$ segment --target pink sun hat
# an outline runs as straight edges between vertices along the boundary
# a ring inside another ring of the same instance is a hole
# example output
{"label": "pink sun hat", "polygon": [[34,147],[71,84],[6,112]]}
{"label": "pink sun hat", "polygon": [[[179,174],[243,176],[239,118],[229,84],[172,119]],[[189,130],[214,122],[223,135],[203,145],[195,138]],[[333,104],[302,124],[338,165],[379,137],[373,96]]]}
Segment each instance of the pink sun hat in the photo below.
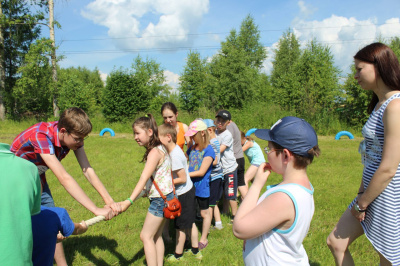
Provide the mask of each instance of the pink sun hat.
{"label": "pink sun hat", "polygon": [[186,136],[192,136],[196,134],[196,133],[200,131],[207,130],[207,125],[201,120],[194,120],[189,126],[188,131],[183,135]]}

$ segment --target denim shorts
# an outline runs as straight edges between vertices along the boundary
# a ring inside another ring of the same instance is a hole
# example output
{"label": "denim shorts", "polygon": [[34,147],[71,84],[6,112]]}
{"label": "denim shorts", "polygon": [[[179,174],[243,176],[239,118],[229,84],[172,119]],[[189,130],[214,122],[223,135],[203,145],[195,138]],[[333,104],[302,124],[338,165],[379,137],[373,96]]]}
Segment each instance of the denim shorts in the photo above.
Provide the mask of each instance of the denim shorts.
{"label": "denim shorts", "polygon": [[[150,202],[150,205],[148,209],[148,212],[154,215],[154,216],[163,218],[164,216],[163,210],[165,205],[165,204],[164,200],[160,197],[155,197],[153,198],[149,198]],[[173,191],[166,196],[167,200],[171,200],[174,196]]]}
{"label": "denim shorts", "polygon": [[54,201],[52,197],[52,195],[47,182],[43,185],[43,188],[41,198],[41,204],[42,206],[51,207],[55,207],[55,205]]}

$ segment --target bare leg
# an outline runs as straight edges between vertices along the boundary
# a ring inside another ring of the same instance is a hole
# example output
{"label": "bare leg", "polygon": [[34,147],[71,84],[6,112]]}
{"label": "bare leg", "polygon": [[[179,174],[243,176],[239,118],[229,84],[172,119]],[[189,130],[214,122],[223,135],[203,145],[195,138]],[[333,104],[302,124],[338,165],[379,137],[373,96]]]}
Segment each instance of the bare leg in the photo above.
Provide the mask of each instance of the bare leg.
{"label": "bare leg", "polygon": [[198,231],[197,227],[195,223],[193,223],[191,234],[191,244],[192,248],[198,248]]}
{"label": "bare leg", "polygon": [[205,210],[201,210],[201,214],[203,218],[202,233],[200,241],[201,242],[205,244],[208,242],[207,238],[208,234],[211,224],[212,215],[210,211],[210,208],[209,208]]}
{"label": "bare leg", "polygon": [[157,264],[158,266],[162,266],[163,264],[164,255],[165,251],[165,247],[162,236],[163,229],[165,228],[166,219],[165,218],[162,225],[161,225],[154,238],[155,246],[156,244],[157,260]]}
{"label": "bare leg", "polygon": [[186,241],[186,236],[185,229],[181,230],[182,229],[177,229],[176,232],[176,242],[175,253],[179,254],[183,254],[185,241]]}
{"label": "bare leg", "polygon": [[378,252],[380,260],[380,266],[392,266],[392,262],[391,264],[382,254]]}
{"label": "bare leg", "polygon": [[353,259],[348,249],[352,242],[364,233],[364,232],[360,223],[357,219],[352,216],[351,212],[348,208],[344,213],[335,227],[328,237],[327,240],[327,244],[330,249],[335,260],[336,265],[354,265]]}
{"label": "bare leg", "polygon": [[229,200],[229,203],[231,208],[232,216],[235,216],[237,212],[238,207],[237,202],[236,200]]}
{"label": "bare leg", "polygon": [[58,266],[67,266],[67,262],[66,260],[64,251],[62,243],[60,242],[61,243],[57,243],[56,246],[54,257],[55,261],[57,265]]}
{"label": "bare leg", "polygon": [[[147,265],[152,266],[161,265],[163,261],[161,259],[161,264],[158,262],[159,258],[157,249],[161,249],[159,245],[163,244],[162,237],[156,237],[161,235],[163,228],[163,224],[164,218],[154,216],[154,215],[148,212],[146,216],[144,224],[142,230],[140,234],[140,238],[144,245],[144,249]],[[162,258],[164,255],[162,253]]]}
{"label": "bare leg", "polygon": [[[215,222],[221,222],[221,216],[220,211],[218,205],[214,205],[216,206],[210,207],[211,213],[214,217]],[[211,219],[212,221],[212,218]]]}

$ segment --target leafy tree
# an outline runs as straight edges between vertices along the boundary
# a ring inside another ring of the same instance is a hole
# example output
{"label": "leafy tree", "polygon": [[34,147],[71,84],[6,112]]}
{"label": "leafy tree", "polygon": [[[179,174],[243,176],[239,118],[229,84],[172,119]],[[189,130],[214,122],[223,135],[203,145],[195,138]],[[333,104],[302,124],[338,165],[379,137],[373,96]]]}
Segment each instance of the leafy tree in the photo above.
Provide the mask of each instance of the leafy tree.
{"label": "leafy tree", "polygon": [[74,106],[77,106],[85,110],[89,114],[93,114],[100,110],[101,99],[101,95],[104,89],[104,85],[100,77],[98,70],[91,71],[84,67],[77,67],[79,68],[70,67],[70,68],[58,70],[58,86],[59,96],[58,103],[61,110]]}
{"label": "leafy tree", "polygon": [[229,108],[242,108],[246,103],[259,99],[259,91],[257,87],[262,64],[267,55],[265,50],[260,41],[260,37],[258,27],[254,24],[254,20],[250,15],[242,22],[239,34],[233,29],[230,33],[225,42],[221,42],[221,48],[220,53],[213,57],[210,67],[210,72],[213,77],[210,84],[215,87],[214,91],[217,102],[216,108],[222,107]]}
{"label": "leafy tree", "polygon": [[357,81],[354,77],[355,73],[355,69],[353,65],[351,73],[348,74],[345,82],[342,88],[344,92],[344,100],[339,108],[339,112],[342,119],[348,123],[353,126],[360,126],[365,123],[369,116],[367,112],[367,108],[369,104],[370,100],[372,96],[372,91],[367,91],[362,89],[359,85]]}
{"label": "leafy tree", "polygon": [[289,109],[292,107],[293,98],[293,94],[298,88],[298,78],[295,71],[301,54],[300,45],[298,40],[294,33],[289,28],[289,30],[285,32],[278,42],[278,47],[275,52],[273,63],[273,69],[271,75],[271,83],[274,89],[271,95],[275,103],[278,104],[284,108]]}
{"label": "leafy tree", "polygon": [[206,90],[207,92],[207,83],[208,69],[207,65],[206,60],[201,58],[199,53],[191,51],[188,55],[187,62],[183,73],[180,78],[180,100],[182,104],[182,109],[192,112],[205,104],[203,100],[207,98]]}
{"label": "leafy tree", "polygon": [[103,112],[106,118],[111,121],[123,121],[128,119],[132,119],[133,115],[141,111],[158,109],[160,102],[168,97],[169,90],[168,86],[164,84],[165,78],[160,65],[153,60],[148,59],[144,61],[138,56],[134,61],[131,71],[122,69],[112,71],[107,79],[103,100]]}
{"label": "leafy tree", "polygon": [[400,61],[400,38],[398,37],[396,37],[392,39],[391,40],[389,44],[389,46],[394,52],[399,59]]}
{"label": "leafy tree", "polygon": [[[33,13],[26,1],[22,0],[14,0],[10,1],[1,1],[2,11],[0,18],[1,27],[4,45],[4,61],[0,63],[4,65],[5,74],[4,87],[4,102],[7,110],[15,110],[16,99],[13,98],[12,90],[18,78],[18,68],[22,65],[25,54],[27,54],[31,43],[40,36],[40,28],[38,25],[44,18],[43,12],[41,11]],[[31,1],[31,3],[36,4],[42,8],[46,1]]]}
{"label": "leafy tree", "polygon": [[29,51],[25,56],[24,62],[18,70],[18,74],[22,77],[16,81],[16,84],[12,91],[12,97],[14,98],[15,105],[14,114],[18,116],[22,115],[28,112],[41,116],[50,114],[52,109],[52,92],[51,90],[52,86],[51,71],[50,56],[52,51],[51,40],[43,38],[30,45]]}
{"label": "leafy tree", "polygon": [[304,51],[299,59],[296,69],[299,85],[297,89],[292,92],[292,105],[297,113],[310,119],[317,119],[332,111],[339,95],[338,77],[339,71],[334,65],[333,56],[329,48],[330,47],[320,45],[314,40],[312,40]]}

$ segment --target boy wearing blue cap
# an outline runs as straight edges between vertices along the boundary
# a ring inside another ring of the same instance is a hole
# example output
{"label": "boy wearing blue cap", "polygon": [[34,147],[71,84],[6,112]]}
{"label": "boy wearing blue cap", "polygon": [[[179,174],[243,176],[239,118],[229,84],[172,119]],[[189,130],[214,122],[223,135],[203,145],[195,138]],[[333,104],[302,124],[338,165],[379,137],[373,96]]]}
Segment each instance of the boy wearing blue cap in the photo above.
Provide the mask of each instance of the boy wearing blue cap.
{"label": "boy wearing blue cap", "polygon": [[[308,179],[306,168],[313,160],[314,156],[319,156],[320,152],[318,145],[317,135],[311,125],[302,119],[288,116],[279,120],[269,129],[259,129],[254,133],[257,137],[268,141],[268,145],[265,149],[269,163],[263,163],[259,167],[254,181],[242,203],[234,219],[233,228],[234,235],[238,238],[246,240],[243,251],[243,257],[245,265],[309,265],[308,257],[302,243],[307,234],[314,211],[313,187]],[[260,193],[272,170],[282,176],[282,182],[276,185],[268,186],[266,192],[259,198]]]}

